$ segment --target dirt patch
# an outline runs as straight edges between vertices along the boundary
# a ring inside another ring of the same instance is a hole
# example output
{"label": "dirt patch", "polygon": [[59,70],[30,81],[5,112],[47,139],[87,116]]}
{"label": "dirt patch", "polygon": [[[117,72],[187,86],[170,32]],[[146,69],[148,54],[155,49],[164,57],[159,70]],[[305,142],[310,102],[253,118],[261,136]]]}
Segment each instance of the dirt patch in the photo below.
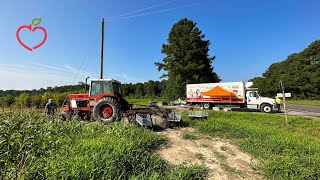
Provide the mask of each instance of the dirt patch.
{"label": "dirt patch", "polygon": [[208,179],[263,179],[262,175],[258,171],[253,169],[258,166],[258,162],[249,155],[240,151],[238,147],[230,140],[214,138],[195,132],[193,128],[179,128],[175,129],[168,129],[160,133],[166,136],[168,140],[168,144],[155,152],[158,154],[170,163],[174,165],[178,165],[182,163],[205,165],[209,170]]}

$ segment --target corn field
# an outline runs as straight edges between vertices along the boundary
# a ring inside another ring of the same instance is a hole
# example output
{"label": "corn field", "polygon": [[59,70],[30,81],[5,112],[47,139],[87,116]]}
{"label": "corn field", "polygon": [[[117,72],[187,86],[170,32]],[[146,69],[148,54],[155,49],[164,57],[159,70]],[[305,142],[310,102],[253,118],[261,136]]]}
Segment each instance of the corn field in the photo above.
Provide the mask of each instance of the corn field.
{"label": "corn field", "polygon": [[107,126],[92,123],[88,124],[84,124],[76,120],[69,122],[60,122],[55,118],[49,119],[44,115],[37,112],[5,112],[0,115],[0,165],[1,179],[201,179],[205,178],[206,170],[203,166],[172,166],[167,163],[157,155],[151,151],[166,143],[165,138],[148,130],[140,129],[134,125],[125,125],[118,123]]}

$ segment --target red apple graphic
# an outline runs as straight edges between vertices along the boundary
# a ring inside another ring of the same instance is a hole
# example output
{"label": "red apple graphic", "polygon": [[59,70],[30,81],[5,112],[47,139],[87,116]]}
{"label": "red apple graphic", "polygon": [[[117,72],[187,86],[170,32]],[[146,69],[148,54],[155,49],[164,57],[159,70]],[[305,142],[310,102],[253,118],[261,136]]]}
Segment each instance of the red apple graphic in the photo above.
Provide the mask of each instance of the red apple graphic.
{"label": "red apple graphic", "polygon": [[[38,48],[44,44],[47,38],[47,34],[46,29],[41,26],[37,26],[41,23],[41,18],[34,18],[32,21],[32,25],[24,25],[18,28],[18,30],[16,32],[16,36],[19,43],[25,48],[30,51],[34,50],[32,49],[36,49]],[[19,32],[23,29],[25,28],[33,32],[36,30],[42,30],[44,33],[44,37],[42,41],[37,45],[33,47],[32,48],[28,46],[22,42],[19,36]]]}

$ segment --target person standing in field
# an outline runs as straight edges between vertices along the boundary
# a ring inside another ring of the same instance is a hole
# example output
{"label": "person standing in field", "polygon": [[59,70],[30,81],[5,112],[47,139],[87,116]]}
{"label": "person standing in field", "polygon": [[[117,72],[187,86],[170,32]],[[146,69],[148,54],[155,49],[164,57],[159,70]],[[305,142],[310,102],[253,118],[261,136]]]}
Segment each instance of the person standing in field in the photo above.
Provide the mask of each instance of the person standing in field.
{"label": "person standing in field", "polygon": [[53,99],[49,99],[49,100],[45,107],[45,113],[46,113],[48,117],[52,117],[54,115],[55,109]]}

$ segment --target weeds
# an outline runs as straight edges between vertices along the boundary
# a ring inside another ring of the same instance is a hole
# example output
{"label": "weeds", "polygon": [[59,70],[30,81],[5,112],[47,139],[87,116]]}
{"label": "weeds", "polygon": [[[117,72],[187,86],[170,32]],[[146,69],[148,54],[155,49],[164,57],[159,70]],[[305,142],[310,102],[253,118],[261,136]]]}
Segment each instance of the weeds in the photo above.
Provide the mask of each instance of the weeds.
{"label": "weeds", "polygon": [[236,139],[240,148],[259,158],[262,163],[262,169],[268,179],[320,179],[320,174],[320,120],[318,119],[313,119],[298,117],[289,117],[290,123],[289,125],[283,125],[283,116],[279,115],[271,114],[245,113],[225,112],[212,112],[209,119],[206,121],[199,122],[195,125],[199,131],[215,136]]}
{"label": "weeds", "polygon": [[199,137],[193,133],[189,132],[183,132],[181,135],[182,139],[196,140],[200,138]]}
{"label": "weeds", "polygon": [[219,160],[219,161],[224,162],[227,160],[227,157],[221,153],[217,152],[214,152],[215,157]]}
{"label": "weeds", "polygon": [[210,146],[207,144],[201,143],[200,146],[204,148],[208,148]]}
{"label": "weeds", "polygon": [[195,157],[200,160],[205,160],[205,156],[201,153],[197,153],[196,152]]}
{"label": "weeds", "polygon": [[232,175],[238,175],[244,177],[244,173],[243,172],[239,170],[224,163],[222,165],[221,163],[221,168],[228,173]]}
{"label": "weeds", "polygon": [[221,145],[220,149],[223,151],[227,151],[228,149],[228,147],[223,145],[222,147]]}
{"label": "weeds", "polygon": [[37,113],[31,113],[17,112],[15,113],[7,113],[0,115],[0,179],[203,179],[206,171],[204,167],[196,166],[183,166],[173,167],[169,165],[157,155],[152,153],[152,149],[156,148],[165,143],[164,137],[147,130],[141,129],[133,125],[123,125],[116,123],[108,126],[98,125],[93,123],[85,125],[78,121],[62,122],[52,119],[49,124],[46,117]]}

